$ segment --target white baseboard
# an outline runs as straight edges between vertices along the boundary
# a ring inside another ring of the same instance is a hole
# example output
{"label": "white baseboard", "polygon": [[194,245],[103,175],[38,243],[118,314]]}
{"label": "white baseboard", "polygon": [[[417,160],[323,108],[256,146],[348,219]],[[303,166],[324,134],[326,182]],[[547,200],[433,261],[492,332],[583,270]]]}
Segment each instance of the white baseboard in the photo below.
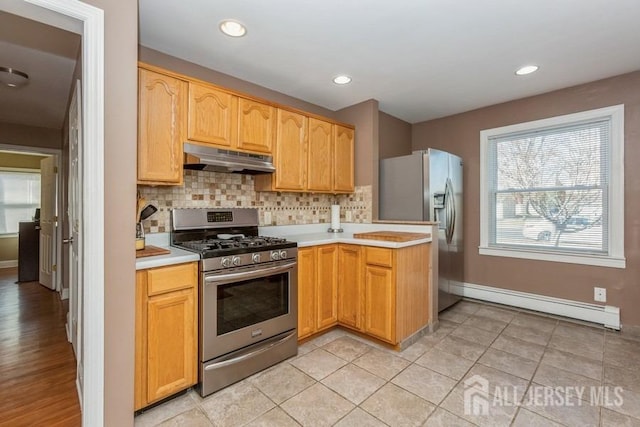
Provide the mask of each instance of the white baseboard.
{"label": "white baseboard", "polygon": [[17,267],[18,265],[18,260],[8,260],[4,261],[0,261],[0,269],[3,268],[8,268]]}
{"label": "white baseboard", "polygon": [[542,312],[601,324],[608,328],[620,330],[620,312],[619,307],[599,305],[517,291],[469,283],[451,284],[450,290],[452,293],[460,296]]}
{"label": "white baseboard", "polygon": [[69,288],[62,288],[61,295],[61,300],[64,300],[69,299]]}

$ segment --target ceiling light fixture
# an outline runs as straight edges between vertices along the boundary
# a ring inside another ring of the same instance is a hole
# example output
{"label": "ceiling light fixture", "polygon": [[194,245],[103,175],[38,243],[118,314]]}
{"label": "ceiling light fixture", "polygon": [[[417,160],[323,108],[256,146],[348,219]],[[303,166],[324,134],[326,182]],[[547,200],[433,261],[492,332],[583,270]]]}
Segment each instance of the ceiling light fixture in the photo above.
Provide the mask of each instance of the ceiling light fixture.
{"label": "ceiling light fixture", "polygon": [[6,67],[0,67],[0,83],[3,85],[14,88],[23,86],[27,84],[29,80],[29,75],[21,71],[12,68]]}
{"label": "ceiling light fixture", "polygon": [[225,34],[231,37],[241,37],[246,35],[247,31],[246,27],[238,21],[228,19],[220,22],[219,29]]}
{"label": "ceiling light fixture", "polygon": [[333,82],[336,84],[340,85],[344,85],[348,84],[352,81],[351,77],[350,77],[346,75],[339,75],[335,77],[334,76]]}
{"label": "ceiling light fixture", "polygon": [[540,67],[536,65],[528,65],[522,67],[515,71],[515,74],[519,76],[530,74],[537,71]]}

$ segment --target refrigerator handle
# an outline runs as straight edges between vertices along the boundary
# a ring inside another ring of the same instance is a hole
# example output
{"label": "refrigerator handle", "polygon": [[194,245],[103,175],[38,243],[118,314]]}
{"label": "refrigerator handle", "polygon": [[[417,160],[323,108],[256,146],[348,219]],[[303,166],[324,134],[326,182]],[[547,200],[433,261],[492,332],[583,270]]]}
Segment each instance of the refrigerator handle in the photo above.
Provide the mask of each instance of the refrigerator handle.
{"label": "refrigerator handle", "polygon": [[454,193],[452,188],[452,184],[450,179],[448,178],[446,182],[445,189],[445,220],[446,222],[445,227],[445,231],[446,241],[449,245],[452,241],[454,232],[456,212],[455,206]]}

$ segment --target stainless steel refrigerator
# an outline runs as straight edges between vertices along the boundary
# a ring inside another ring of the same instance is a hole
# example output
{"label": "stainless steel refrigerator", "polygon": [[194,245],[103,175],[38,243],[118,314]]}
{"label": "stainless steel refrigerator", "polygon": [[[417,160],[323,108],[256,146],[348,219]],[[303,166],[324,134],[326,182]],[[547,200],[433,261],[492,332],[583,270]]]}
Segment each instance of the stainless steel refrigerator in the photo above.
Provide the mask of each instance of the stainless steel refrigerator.
{"label": "stainless steel refrigerator", "polygon": [[379,220],[438,221],[438,310],[441,311],[457,302],[461,298],[449,292],[452,284],[463,282],[464,253],[463,248],[463,219],[462,215],[463,191],[463,162],[460,157],[440,150],[429,149],[421,151],[416,151],[409,155],[380,160],[379,181]]}

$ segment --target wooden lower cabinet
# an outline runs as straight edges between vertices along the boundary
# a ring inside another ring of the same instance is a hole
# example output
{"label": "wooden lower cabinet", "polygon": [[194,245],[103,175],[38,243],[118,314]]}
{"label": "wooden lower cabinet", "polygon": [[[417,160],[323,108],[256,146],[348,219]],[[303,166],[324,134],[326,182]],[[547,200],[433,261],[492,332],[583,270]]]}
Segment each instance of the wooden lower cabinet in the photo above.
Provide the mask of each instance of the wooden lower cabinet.
{"label": "wooden lower cabinet", "polygon": [[304,338],[312,334],[336,325],[337,321],[337,245],[325,245],[321,246],[302,248],[298,249],[298,339]]}
{"label": "wooden lower cabinet", "polygon": [[297,261],[298,265],[298,337],[303,338],[316,332],[316,303],[317,281],[316,271],[317,267],[315,250],[312,246],[308,248],[299,248]]}
{"label": "wooden lower cabinet", "polygon": [[[428,325],[430,316],[429,290],[431,282],[430,253],[431,245],[425,244],[396,249],[346,244],[333,244],[299,249],[299,294],[305,297],[299,301],[299,338],[304,338],[327,327],[338,324],[358,331],[394,345],[398,344],[419,330]],[[337,311],[336,320],[331,316],[328,301],[329,295],[335,295]],[[332,284],[329,274],[335,274],[336,289]],[[334,251],[337,255],[337,269],[331,257]],[[323,327],[319,327],[321,318],[327,319]],[[316,313],[316,323],[312,322],[312,312]],[[321,289],[319,277],[326,287]],[[325,310],[322,316],[319,310]]]}
{"label": "wooden lower cabinet", "polygon": [[358,330],[362,330],[362,315],[363,311],[362,307],[363,303],[362,298],[363,288],[362,273],[361,246],[355,245],[339,244],[338,249],[338,323]]}
{"label": "wooden lower cabinet", "polygon": [[137,271],[136,278],[136,310],[135,411],[187,388],[197,383],[197,343],[198,339],[197,318],[197,274],[198,270],[197,263],[188,263]]}
{"label": "wooden lower cabinet", "polygon": [[382,267],[374,265],[364,265],[365,291],[364,298],[365,302],[364,317],[364,332],[391,343],[395,343],[396,307],[394,272],[392,268]]}

